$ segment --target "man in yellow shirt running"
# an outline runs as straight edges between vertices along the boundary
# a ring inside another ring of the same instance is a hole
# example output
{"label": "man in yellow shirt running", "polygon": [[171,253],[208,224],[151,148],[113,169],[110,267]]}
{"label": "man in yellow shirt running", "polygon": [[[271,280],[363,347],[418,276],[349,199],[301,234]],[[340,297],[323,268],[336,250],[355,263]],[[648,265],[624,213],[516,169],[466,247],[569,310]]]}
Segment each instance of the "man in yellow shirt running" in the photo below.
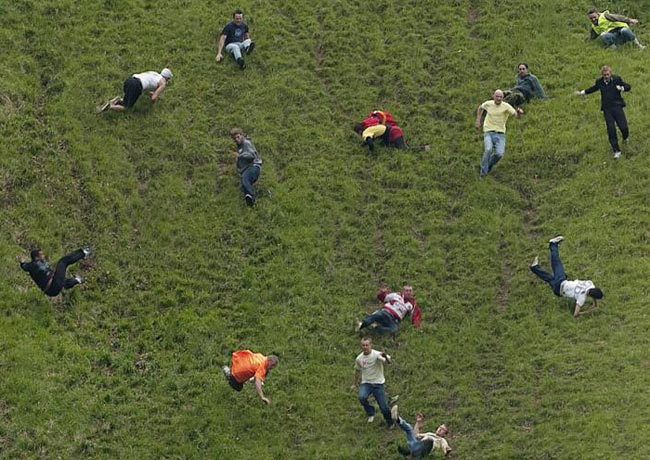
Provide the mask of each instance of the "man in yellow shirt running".
{"label": "man in yellow shirt running", "polygon": [[482,124],[483,129],[484,145],[484,153],[481,161],[480,172],[481,177],[485,177],[503,156],[505,152],[506,139],[505,135],[506,129],[506,122],[511,114],[516,118],[525,112],[520,108],[516,109],[506,102],[504,102],[504,94],[502,90],[498,89],[493,93],[493,99],[483,103],[477,108],[476,121],[476,128],[480,129]]}

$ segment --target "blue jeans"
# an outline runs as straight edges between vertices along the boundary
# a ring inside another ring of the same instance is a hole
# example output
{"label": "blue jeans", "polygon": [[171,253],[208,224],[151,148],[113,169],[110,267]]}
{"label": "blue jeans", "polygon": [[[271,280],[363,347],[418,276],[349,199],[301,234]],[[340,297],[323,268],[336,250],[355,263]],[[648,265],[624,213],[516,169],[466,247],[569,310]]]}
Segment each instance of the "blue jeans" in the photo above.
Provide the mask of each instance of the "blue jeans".
{"label": "blue jeans", "polygon": [[374,322],[378,323],[377,332],[380,334],[395,334],[398,330],[399,322],[391,313],[384,309],[380,309],[367,316],[361,323],[360,329],[364,328],[370,325]]}
{"label": "blue jeans", "polygon": [[481,162],[481,176],[487,175],[496,164],[504,155],[506,142],[505,133],[502,133],[494,131],[489,131],[484,133],[484,153]]}
{"label": "blue jeans", "polygon": [[544,281],[550,285],[553,291],[557,296],[561,296],[560,288],[563,281],[565,281],[567,278],[563,265],[560,259],[559,252],[558,243],[550,243],[549,245],[551,256],[551,265],[553,273],[551,274],[541,269],[539,265],[530,267],[531,271]]}
{"label": "blue jeans", "polygon": [[401,429],[406,433],[407,441],[411,455],[414,457],[424,456],[430,452],[427,448],[426,444],[416,438],[414,431],[411,425],[405,420],[400,417],[398,423]]}
{"label": "blue jeans", "polygon": [[359,387],[358,398],[368,417],[375,415],[375,407],[368,402],[370,395],[373,395],[387,424],[390,426],[393,424],[389,407],[386,400],[384,388],[384,384],[380,384],[362,383]]}
{"label": "blue jeans", "polygon": [[256,193],[253,185],[258,179],[261,171],[261,167],[256,165],[250,166],[241,173],[241,190],[244,195],[250,195],[254,202],[256,198]]}
{"label": "blue jeans", "polygon": [[616,29],[610,32],[605,33],[601,35],[601,39],[604,45],[604,46],[608,47],[614,45],[621,45],[629,41],[634,41],[635,35],[629,27],[621,27],[623,28]]}
{"label": "blue jeans", "polygon": [[251,39],[247,39],[242,42],[236,42],[226,45],[225,51],[231,54],[235,60],[242,58],[242,51],[247,51],[251,44]]}

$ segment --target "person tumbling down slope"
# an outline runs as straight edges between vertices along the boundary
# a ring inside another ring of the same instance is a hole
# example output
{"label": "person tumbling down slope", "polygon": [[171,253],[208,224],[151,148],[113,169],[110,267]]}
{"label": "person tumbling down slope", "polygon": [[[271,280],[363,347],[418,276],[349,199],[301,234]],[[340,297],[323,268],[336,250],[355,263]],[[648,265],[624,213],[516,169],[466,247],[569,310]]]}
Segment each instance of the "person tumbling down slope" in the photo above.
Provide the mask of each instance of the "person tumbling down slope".
{"label": "person tumbling down slope", "polygon": [[232,21],[226,24],[219,37],[217,54],[215,59],[218,64],[222,60],[223,56],[224,46],[226,52],[230,54],[242,70],[245,68],[245,62],[242,55],[242,51],[248,54],[252,53],[255,47],[255,43],[250,39],[248,26],[243,20],[243,11],[237,8],[232,15]]}
{"label": "person tumbling down slope", "polygon": [[353,124],[353,129],[364,141],[363,145],[368,147],[371,153],[375,151],[375,146],[374,141],[378,138],[383,146],[401,149],[420,150],[429,150],[429,145],[423,145],[413,148],[406,143],[403,130],[400,128],[389,111],[373,110],[366,118],[359,123]]}
{"label": "person tumbling down slope", "polygon": [[391,408],[391,416],[393,421],[405,432],[409,449],[405,449],[401,446],[398,446],[398,451],[405,456],[411,456],[417,458],[423,457],[429,453],[435,448],[441,450],[446,457],[452,450],[445,438],[449,431],[446,425],[442,423],[435,432],[420,433],[424,421],[424,417],[421,413],[417,413],[415,426],[413,427],[405,420],[399,416],[399,407],[396,405]]}
{"label": "person tumbling down slope", "polygon": [[640,43],[631,29],[630,26],[638,24],[638,20],[620,15],[612,14],[608,11],[600,12],[595,8],[591,8],[586,12],[592,25],[590,33],[591,39],[600,39],[605,47],[615,48],[628,42],[632,42],[640,49],[645,49],[645,46]]}
{"label": "person tumbling down slope", "polygon": [[359,331],[376,323],[376,329],[379,334],[394,334],[398,332],[400,322],[408,315],[410,315],[412,324],[419,329],[421,325],[422,316],[420,307],[416,303],[413,293],[413,288],[409,285],[405,285],[402,292],[398,292],[390,293],[388,289],[384,288],[380,289],[377,294],[377,299],[384,304],[381,309],[376,310],[362,321],[357,324],[357,330]]}
{"label": "person tumbling down slope", "polygon": [[86,246],[61,258],[56,264],[53,271],[40,248],[33,249],[30,254],[31,256],[31,261],[27,261],[22,258],[19,258],[20,267],[29,273],[32,279],[39,288],[47,295],[53,297],[59,295],[63,289],[70,289],[77,285],[85,283],[85,281],[81,276],[76,275],[71,278],[66,278],[67,267],[89,256],[91,252],[90,247]]}
{"label": "person tumbling down slope", "polygon": [[559,243],[564,240],[564,236],[558,236],[549,240],[549,245],[551,260],[552,274],[541,269],[539,265],[539,257],[536,256],[530,266],[530,270],[537,276],[544,281],[548,283],[556,296],[570,298],[575,300],[575,305],[573,311],[574,317],[578,316],[588,297],[592,298],[593,306],[587,311],[591,311],[597,308],[597,300],[603,298],[603,293],[601,289],[595,286],[591,280],[578,280],[568,281],[564,268],[559,255]]}
{"label": "person tumbling down slope", "polygon": [[272,355],[267,356],[247,350],[240,350],[232,353],[231,362],[231,367],[223,366],[223,373],[231,387],[238,392],[242,390],[244,383],[250,379],[254,379],[255,388],[261,400],[267,405],[271,402],[263,393],[263,387],[265,379],[269,371],[278,365],[279,361],[278,356]]}
{"label": "person tumbling down slope", "polygon": [[132,108],[143,92],[151,92],[151,103],[155,103],[166,88],[172,77],[172,73],[168,68],[164,68],[160,73],[154,71],[150,71],[134,74],[127,79],[123,84],[124,94],[124,98],[116,97],[101,106],[98,110],[99,114],[109,110],[116,112],[124,112],[128,109]]}

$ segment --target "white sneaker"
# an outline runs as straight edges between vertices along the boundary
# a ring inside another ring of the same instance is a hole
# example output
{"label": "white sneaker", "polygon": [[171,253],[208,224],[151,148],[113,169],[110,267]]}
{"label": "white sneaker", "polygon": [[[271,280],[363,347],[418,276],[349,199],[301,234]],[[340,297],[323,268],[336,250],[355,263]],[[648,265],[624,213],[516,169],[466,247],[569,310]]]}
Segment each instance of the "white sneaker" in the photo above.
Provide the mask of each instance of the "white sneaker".
{"label": "white sneaker", "polygon": [[397,423],[399,419],[399,410],[398,405],[394,405],[391,409],[391,417],[393,421],[393,422]]}
{"label": "white sneaker", "polygon": [[530,266],[530,267],[534,267],[539,265],[539,256],[535,256],[535,257],[533,261]]}
{"label": "white sneaker", "polygon": [[372,423],[374,420],[375,416],[373,415],[374,416],[369,416],[367,419],[367,423]]}
{"label": "white sneaker", "polygon": [[564,240],[564,237],[561,235],[559,235],[549,240],[549,243],[559,243]]}
{"label": "white sneaker", "polygon": [[222,371],[224,375],[227,379],[229,379],[231,375],[231,371],[229,367],[227,366],[223,366]]}
{"label": "white sneaker", "polygon": [[88,258],[90,256],[91,252],[91,250],[90,246],[85,246],[82,249],[83,254],[84,252],[84,259]]}
{"label": "white sneaker", "polygon": [[85,283],[85,279],[79,275],[75,275],[74,278],[78,283],[79,284],[83,284]]}
{"label": "white sneaker", "polygon": [[615,152],[614,153],[614,159],[619,159],[621,155],[621,152],[619,151]]}

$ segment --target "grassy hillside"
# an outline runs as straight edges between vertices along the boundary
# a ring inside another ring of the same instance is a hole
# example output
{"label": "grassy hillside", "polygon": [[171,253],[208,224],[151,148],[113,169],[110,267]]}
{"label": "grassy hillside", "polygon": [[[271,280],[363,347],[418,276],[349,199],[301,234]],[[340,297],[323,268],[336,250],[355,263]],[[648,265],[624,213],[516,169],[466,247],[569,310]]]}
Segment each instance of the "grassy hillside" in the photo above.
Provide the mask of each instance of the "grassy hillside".
{"label": "grassy hillside", "polygon": [[[422,410],[432,431],[442,421],[449,423],[453,459],[648,459],[648,274],[650,250],[650,158],[644,135],[650,128],[647,69],[649,50],[602,50],[588,40],[587,4],[548,0],[523,3],[510,0],[243,2],[119,0],[17,0],[0,3],[0,258],[5,276],[0,284],[0,458],[7,459],[397,459],[403,433],[367,423],[350,384],[359,344],[352,322],[375,308],[374,292],[382,282],[396,288],[411,282],[425,314],[422,334],[405,323],[397,339],[375,339],[396,361],[387,371],[387,392],[399,395],[403,415],[410,420]],[[476,106],[513,82],[517,62],[527,62],[552,98],[528,104],[524,118],[509,121],[506,156],[487,179],[477,178],[483,140],[473,127]],[[548,267],[547,239],[560,232],[567,238],[560,249],[570,278],[593,279],[606,293],[601,310],[574,320],[567,305],[529,272],[528,264],[537,253]],[[39,244],[53,260],[85,243],[93,244],[95,256],[71,270],[87,277],[87,284],[54,301],[42,295],[15,260]],[[572,92],[590,86],[605,63],[634,87],[626,97],[631,138],[618,162],[611,156],[597,94],[579,99]],[[237,348],[279,353],[281,362],[264,387],[273,404],[262,405],[251,386],[237,394],[228,387],[219,370]],[[431,144],[428,152],[362,149],[350,126],[376,107],[392,111],[412,144]],[[143,96],[131,113],[95,115],[95,106],[119,93],[129,74],[169,66],[176,75],[156,106]],[[228,132],[235,125],[247,130],[264,158],[258,205],[249,210],[240,197]],[[243,8],[257,47],[242,73],[230,59],[214,64],[216,38],[235,6]],[[650,1],[614,2],[608,8],[641,20],[635,30],[642,42],[650,42]]]}

